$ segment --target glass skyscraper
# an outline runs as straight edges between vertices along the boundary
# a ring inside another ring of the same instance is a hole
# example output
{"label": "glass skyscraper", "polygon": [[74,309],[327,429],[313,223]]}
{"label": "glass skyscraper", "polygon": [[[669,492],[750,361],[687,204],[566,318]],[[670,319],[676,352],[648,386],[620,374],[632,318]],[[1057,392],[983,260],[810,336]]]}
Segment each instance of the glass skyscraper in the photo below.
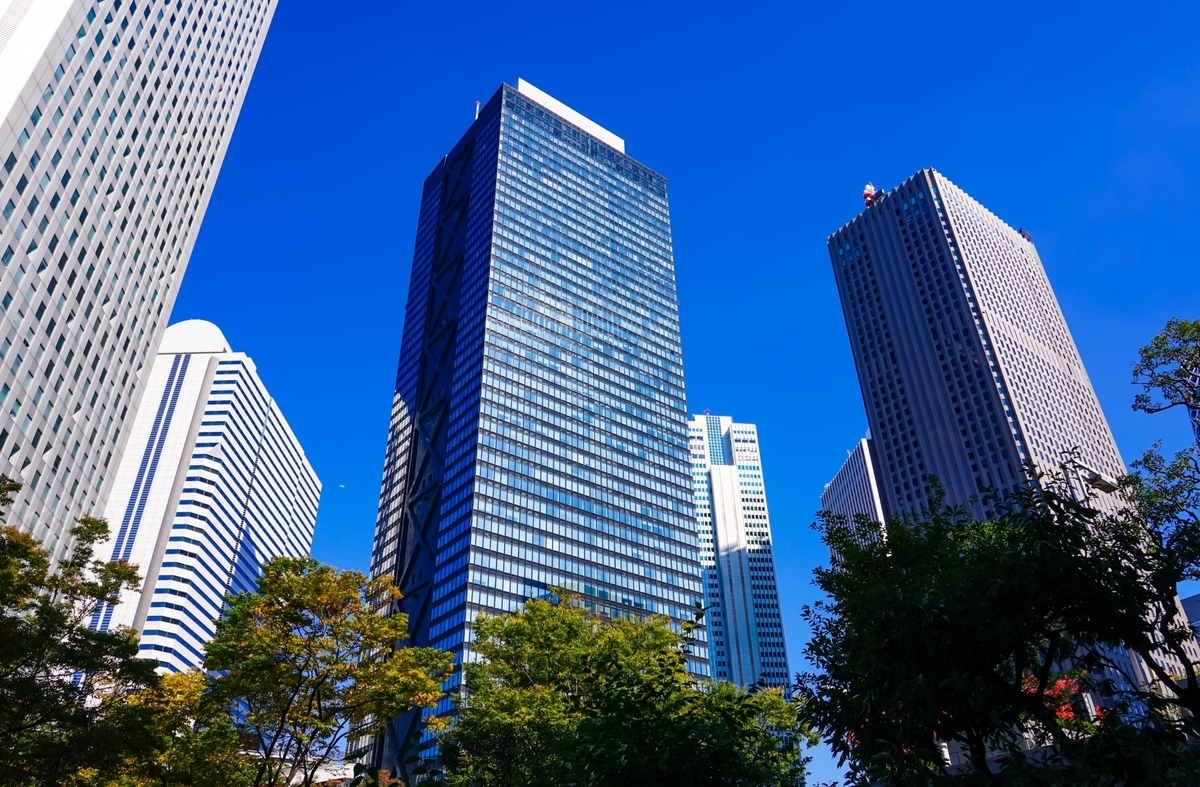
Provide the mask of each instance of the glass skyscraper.
{"label": "glass skyscraper", "polygon": [[[664,614],[678,621],[692,618],[703,595],[688,456],[687,419],[666,179],[625,154],[624,141],[523,81],[499,89],[424,183],[372,559],[373,575],[392,575],[405,596],[398,608],[408,614],[414,644],[444,648],[469,661],[472,622],[479,614],[504,614],[556,587],[578,594],[589,609],[612,618]],[[394,766],[397,748],[416,739],[417,718],[394,719],[375,757]],[[691,651],[690,669],[708,674],[708,649],[702,638]]]}
{"label": "glass skyscraper", "polygon": [[6,521],[34,535],[60,560],[71,549],[69,530],[78,516],[101,514],[148,376],[146,372],[166,325],[275,8],[273,0],[0,0],[0,472],[24,484]]}
{"label": "glass skyscraper", "polygon": [[782,617],[780,611],[768,505],[756,426],[705,413],[693,417],[690,423],[691,466],[696,494],[697,522],[702,564],[705,571],[705,591],[713,677],[747,687],[759,683],[782,688],[790,683]]}

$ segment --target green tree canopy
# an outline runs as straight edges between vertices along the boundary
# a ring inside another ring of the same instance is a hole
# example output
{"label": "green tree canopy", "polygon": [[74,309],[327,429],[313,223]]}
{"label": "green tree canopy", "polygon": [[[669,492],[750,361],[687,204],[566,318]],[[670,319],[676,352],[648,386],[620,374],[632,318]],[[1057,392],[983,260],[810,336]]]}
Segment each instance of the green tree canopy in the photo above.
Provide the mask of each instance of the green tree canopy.
{"label": "green tree canopy", "polygon": [[520,613],[476,620],[474,648],[486,661],[465,665],[466,692],[457,721],[439,740],[448,784],[507,787],[571,785],[796,785],[803,776],[802,744],[811,740],[797,722],[796,708],[777,690],[744,691],[727,683],[701,684],[686,672],[686,641],[664,617],[633,621],[601,619],[583,610],[569,595],[558,602],[529,600]]}
{"label": "green tree canopy", "polygon": [[408,638],[406,615],[383,615],[380,611],[400,595],[387,577],[370,581],[359,572],[338,570],[308,558],[277,558],[266,563],[256,591],[232,596],[206,653],[206,668],[215,672],[210,690],[232,709],[237,730],[256,752],[251,783],[256,787],[308,786],[317,769],[341,756],[351,735],[372,735],[385,719],[416,707],[433,707],[442,696],[442,683],[452,674],[452,655],[439,650],[398,646]]}
{"label": "green tree canopy", "polygon": [[246,756],[245,750],[248,744],[238,732],[229,709],[209,691],[209,677],[201,671],[164,674],[159,683],[130,696],[129,703],[145,712],[151,721],[145,731],[147,745],[126,754],[122,766],[114,772],[81,774],[80,784],[95,787],[245,787],[252,783],[255,770],[255,758]]}
{"label": "green tree canopy", "polygon": [[1142,387],[1144,391],[1135,397],[1133,409],[1153,413],[1180,406],[1200,411],[1200,320],[1191,321],[1172,317],[1150,343],[1139,350],[1139,357],[1133,368],[1134,383]]}
{"label": "green tree canopy", "polygon": [[[122,590],[139,587],[137,571],[126,563],[93,560],[94,546],[105,539],[109,530],[104,519],[82,518],[71,531],[75,546],[70,556],[56,567],[34,538],[7,525],[0,530],[0,785],[62,785],[88,774],[112,774],[121,768],[127,756],[148,750],[153,714],[128,700],[139,692],[158,684],[154,662],[136,658],[138,649],[135,633],[125,628],[100,633],[89,628],[94,613],[106,604],[115,603]],[[0,508],[8,508],[20,484],[0,476]]]}
{"label": "green tree canopy", "polygon": [[[1182,618],[1175,595],[1185,549],[1149,525],[1142,500],[1158,495],[1160,514],[1177,513],[1181,493],[1153,474],[1125,480],[1129,504],[1115,515],[1091,507],[1066,478],[1081,475],[1068,462],[1062,476],[1044,477],[996,506],[988,521],[974,521],[965,508],[947,508],[937,501],[925,515],[890,522],[885,540],[865,541],[857,536],[868,524],[824,512],[820,526],[825,540],[839,557],[831,568],[817,570],[817,583],[829,598],[804,610],[814,633],[805,653],[817,669],[802,678],[803,718],[819,731],[849,768],[852,780],[893,785],[928,784],[941,780],[1004,784],[1040,784],[1062,779],[1081,784],[1193,783],[1200,756],[1194,745],[1195,669],[1187,663],[1195,654],[1195,634]],[[1157,680],[1147,682],[1120,653],[1135,652]],[[957,750],[964,763],[946,761]]]}

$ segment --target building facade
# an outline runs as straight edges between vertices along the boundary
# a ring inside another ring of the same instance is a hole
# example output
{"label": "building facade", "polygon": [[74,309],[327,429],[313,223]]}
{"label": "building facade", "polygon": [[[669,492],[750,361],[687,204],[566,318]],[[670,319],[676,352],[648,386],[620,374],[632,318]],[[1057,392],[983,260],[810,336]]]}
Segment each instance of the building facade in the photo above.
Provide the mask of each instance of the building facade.
{"label": "building facade", "polygon": [[[392,576],[405,596],[398,608],[408,614],[413,643],[450,650],[461,660],[471,659],[471,622],[480,614],[503,614],[558,587],[579,595],[590,610],[613,617],[659,614],[690,621],[703,597],[688,458],[686,406],[666,179],[625,154],[623,140],[521,80],[516,87],[502,86],[424,183],[372,558],[372,574]],[[420,721],[410,717],[393,721],[376,755],[383,764],[394,764],[397,748],[413,741]],[[708,656],[702,630],[688,660],[692,671],[707,674]]]}
{"label": "building facade", "polygon": [[[1030,235],[1009,226],[934,169],[924,169],[889,193],[866,190],[867,209],[829,237],[828,245],[866,409],[883,510],[889,515],[918,515],[931,499],[930,474],[943,485],[947,504],[973,505],[977,516],[987,513],[986,490],[1011,491],[1029,482],[1026,466],[1051,472],[1069,456],[1082,468],[1068,480],[1079,493],[1093,495],[1096,506],[1111,511],[1120,501],[1106,494],[1126,469]],[[1108,676],[1148,687],[1156,682],[1144,664],[1127,650],[1106,653],[1121,671]],[[1173,671],[1183,675],[1184,666],[1168,654],[1161,654]]]}
{"label": "building facade", "polygon": [[887,520],[877,478],[877,469],[873,455],[872,442],[869,432],[852,450],[848,451],[846,460],[821,495],[821,510],[847,517],[849,523],[855,523],[861,517],[865,517],[867,521],[878,524],[878,529],[870,533],[856,533],[861,538],[872,538],[885,531]]}
{"label": "building facade", "polygon": [[128,448],[116,471],[106,513],[111,528],[110,539],[96,551],[104,559],[125,559],[138,566],[144,581],[140,592],[126,592],[118,605],[105,607],[92,621],[95,628],[132,627],[141,633],[140,654],[175,672],[203,666],[203,648],[212,637],[228,594],[254,590],[264,562],[276,556],[309,556],[321,486],[299,443],[246,353],[232,351],[216,325],[192,319],[168,327],[148,375],[146,394],[132,421]]}
{"label": "building facade", "polygon": [[69,529],[77,517],[104,511],[110,481],[129,434],[128,425],[146,384],[146,370],[163,332],[275,6],[274,0],[192,0],[187,4],[157,0],[0,0],[0,379],[0,472],[25,484],[7,521],[37,536],[58,560],[70,549]]}
{"label": "building facade", "polygon": [[700,553],[704,576],[712,676],[745,687],[761,682],[778,688],[791,685],[773,555],[771,527],[756,425],[733,422],[730,417],[705,414],[692,417],[689,428],[692,473],[695,492]]}
{"label": "building facade", "polygon": [[949,504],[966,504],[989,489],[1010,490],[1026,482],[1025,463],[1044,469],[1058,468],[1066,452],[1078,450],[1078,461],[1100,477],[1118,478],[1124,471],[1123,462],[1032,240],[1026,231],[1013,229],[935,170],[922,170],[889,193],[870,196],[868,209],[830,236],[828,244],[873,440],[885,512],[916,513],[931,499],[927,475],[937,475]]}

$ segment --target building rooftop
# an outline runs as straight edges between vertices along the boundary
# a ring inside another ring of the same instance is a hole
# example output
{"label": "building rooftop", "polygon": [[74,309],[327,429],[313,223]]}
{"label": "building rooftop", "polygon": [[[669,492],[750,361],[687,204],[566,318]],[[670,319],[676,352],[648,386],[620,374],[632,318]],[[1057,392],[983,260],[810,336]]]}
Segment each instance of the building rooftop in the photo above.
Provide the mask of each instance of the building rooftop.
{"label": "building rooftop", "polygon": [[219,353],[231,352],[231,348],[220,329],[211,322],[193,319],[184,321],[168,326],[164,333],[158,353],[163,354]]}
{"label": "building rooftop", "polygon": [[517,84],[517,91],[531,100],[549,110],[563,119],[620,152],[625,154],[625,144],[624,140],[526,81],[519,78]]}

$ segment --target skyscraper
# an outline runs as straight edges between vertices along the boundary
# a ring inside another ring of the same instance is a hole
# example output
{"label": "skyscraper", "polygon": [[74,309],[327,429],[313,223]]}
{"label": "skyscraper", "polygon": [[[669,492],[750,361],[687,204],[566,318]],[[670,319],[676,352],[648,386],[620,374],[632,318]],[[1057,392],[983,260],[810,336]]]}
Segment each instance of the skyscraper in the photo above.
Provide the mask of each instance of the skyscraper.
{"label": "skyscraper", "polygon": [[821,509],[844,516],[853,523],[856,517],[865,516],[869,521],[880,523],[882,528],[887,521],[877,479],[877,470],[873,454],[872,443],[869,434],[858,442],[832,480],[825,488],[821,496]]}
{"label": "skyscraper", "polygon": [[756,425],[733,422],[730,417],[705,414],[694,416],[688,425],[701,561],[704,572],[712,676],[746,687],[763,680],[769,686],[787,686],[790,681],[772,549],[772,536]]}
{"label": "skyscraper", "polygon": [[[578,594],[590,609],[611,617],[665,614],[676,620],[691,619],[703,596],[688,459],[687,420],[666,179],[625,154],[623,140],[522,80],[500,88],[424,183],[372,558],[372,574],[393,576],[403,593],[414,643],[447,649],[470,660],[470,625],[477,615],[507,613],[556,586]],[[418,727],[413,717],[394,721],[379,756],[386,765]],[[692,671],[706,674],[709,656],[702,640],[689,657]]]}
{"label": "skyscraper", "polygon": [[1031,461],[1041,468],[1056,468],[1067,451],[1078,449],[1078,459],[1097,479],[1114,478],[1125,472],[1119,452],[1028,232],[1013,229],[936,171],[926,168],[887,194],[867,190],[868,209],[831,235],[828,243],[872,436],[885,512],[915,512],[930,498],[926,474],[937,475],[951,504],[965,503],[988,488],[1011,489],[1024,482],[1023,463]]}
{"label": "skyscraper", "polygon": [[212,637],[227,594],[253,590],[263,563],[276,556],[309,556],[321,486],[302,449],[247,354],[232,351],[218,327],[205,321],[191,320],[169,326],[149,372],[145,397],[132,422],[128,450],[118,466],[106,513],[111,526],[110,539],[96,551],[102,559],[125,559],[139,566],[144,582],[140,593],[127,592],[118,606],[105,608],[92,623],[102,630],[124,624],[141,632],[140,655],[157,660],[173,672],[203,665],[203,648]]}
{"label": "skyscraper", "polygon": [[[1007,492],[1027,482],[1025,463],[1042,470],[1055,470],[1072,451],[1087,477],[1072,479],[1109,492],[1125,467],[1030,235],[1010,227],[935,170],[924,169],[887,194],[866,188],[866,210],[830,236],[828,243],[865,404],[884,511],[889,515],[916,513],[931,499],[927,475],[938,477],[949,504],[966,504],[989,488]],[[1154,676],[1129,651],[1109,651],[1106,655],[1124,674],[1109,677],[1151,684]],[[1117,504],[1117,499],[1101,494],[1096,504],[1103,509]],[[1160,656],[1181,675],[1184,666],[1165,652]],[[976,502],[976,515],[984,514],[985,504]]]}
{"label": "skyscraper", "polygon": [[24,483],[8,521],[39,537],[58,559],[70,549],[68,530],[77,516],[103,512],[111,477],[129,434],[128,424],[147,381],[143,371],[162,335],[275,6],[274,0],[0,0],[0,311],[0,471]]}

